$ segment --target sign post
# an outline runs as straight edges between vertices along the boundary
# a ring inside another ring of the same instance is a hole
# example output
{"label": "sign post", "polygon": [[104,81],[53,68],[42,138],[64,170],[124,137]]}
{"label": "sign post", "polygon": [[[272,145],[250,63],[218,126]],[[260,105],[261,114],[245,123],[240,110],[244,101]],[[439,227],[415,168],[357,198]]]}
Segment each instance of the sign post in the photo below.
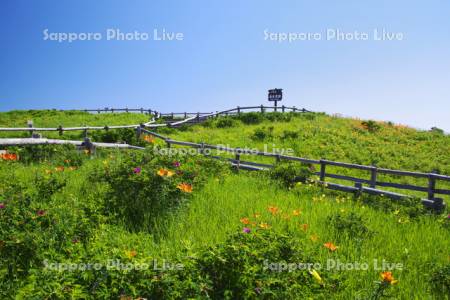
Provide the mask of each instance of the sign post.
{"label": "sign post", "polygon": [[268,101],[270,101],[274,102],[274,106],[275,108],[274,110],[276,113],[277,109],[277,102],[282,100],[283,92],[282,94],[282,89],[270,89],[268,92]]}

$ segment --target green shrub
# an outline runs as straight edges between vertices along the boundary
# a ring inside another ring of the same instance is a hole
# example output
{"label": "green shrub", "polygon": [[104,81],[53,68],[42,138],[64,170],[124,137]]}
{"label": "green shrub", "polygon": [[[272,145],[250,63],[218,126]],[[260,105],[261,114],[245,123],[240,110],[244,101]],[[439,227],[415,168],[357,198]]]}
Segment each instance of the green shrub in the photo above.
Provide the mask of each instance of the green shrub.
{"label": "green shrub", "polygon": [[284,130],[282,136],[280,136],[284,139],[297,139],[299,137],[299,133],[296,131]]}
{"label": "green shrub", "polygon": [[381,127],[376,121],[370,120],[368,121],[362,121],[361,124],[366,130],[372,133],[379,131]]}
{"label": "green shrub", "polygon": [[215,122],[215,126],[218,128],[227,128],[236,126],[237,125],[237,121],[230,117],[221,117]]}
{"label": "green shrub", "polygon": [[238,116],[237,118],[243,122],[243,123],[248,125],[253,124],[258,124],[264,121],[264,117],[263,114],[255,112],[251,112],[247,113],[243,113],[239,115]]}
{"label": "green shrub", "polygon": [[434,270],[429,280],[431,287],[433,293],[437,296],[442,297],[443,300],[446,296],[450,295],[450,264],[447,264]]}
{"label": "green shrub", "polygon": [[311,170],[310,166],[304,164],[291,162],[283,162],[278,164],[273,168],[269,171],[269,175],[272,179],[281,181],[285,187],[292,187],[297,182],[305,182],[314,174]]}
{"label": "green shrub", "polygon": [[266,139],[270,139],[273,138],[273,131],[274,127],[272,126],[268,127],[269,128],[264,127],[255,129],[251,137],[253,140],[262,141]]}
{"label": "green shrub", "polygon": [[336,238],[340,238],[345,237],[353,239],[362,239],[367,237],[371,235],[372,233],[366,225],[361,216],[353,212],[347,214],[337,213],[331,216],[329,216],[327,222],[330,227],[334,229]]}

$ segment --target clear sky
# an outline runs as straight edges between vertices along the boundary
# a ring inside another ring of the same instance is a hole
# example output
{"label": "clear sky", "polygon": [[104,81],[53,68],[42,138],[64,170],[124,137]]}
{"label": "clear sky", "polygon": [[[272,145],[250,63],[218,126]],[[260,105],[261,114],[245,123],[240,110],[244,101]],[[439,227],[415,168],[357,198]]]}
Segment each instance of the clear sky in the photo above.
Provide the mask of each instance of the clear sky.
{"label": "clear sky", "polygon": [[[177,0],[153,1],[133,0],[124,1],[61,0],[49,1],[1,0],[0,8],[0,110],[47,108],[145,107],[164,111],[212,111],[231,107],[267,103],[267,89],[277,87],[285,90],[284,104],[351,116],[391,121],[425,129],[436,126],[450,132],[450,2],[446,0],[415,1],[411,0],[343,1],[299,1],[231,0],[223,1]],[[53,40],[57,33],[90,33],[101,33],[101,40],[61,42]],[[148,40],[107,40],[107,29],[117,29],[124,33],[136,31],[149,34]],[[320,33],[320,40],[276,41],[277,33],[295,34]],[[368,40],[335,40],[326,31],[368,34]],[[183,40],[155,41],[153,30],[183,33]],[[403,37],[381,41],[374,40],[374,29],[398,33]],[[53,38],[45,39],[45,29]]]}

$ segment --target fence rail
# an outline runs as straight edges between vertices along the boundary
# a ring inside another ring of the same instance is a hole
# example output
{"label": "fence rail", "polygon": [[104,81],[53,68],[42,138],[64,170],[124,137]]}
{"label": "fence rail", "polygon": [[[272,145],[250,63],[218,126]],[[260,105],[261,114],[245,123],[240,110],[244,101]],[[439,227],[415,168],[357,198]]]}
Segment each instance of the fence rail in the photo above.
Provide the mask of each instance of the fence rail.
{"label": "fence rail", "polygon": [[[56,128],[36,128],[32,127],[16,128],[0,128],[0,131],[59,131],[62,135],[63,131],[85,130],[106,130],[120,128],[135,128],[138,136],[142,134],[149,134],[164,141],[168,147],[175,145],[204,149],[218,150],[235,154],[234,159],[208,155],[212,158],[226,160],[239,169],[259,171],[274,167],[274,165],[241,160],[241,154],[247,154],[274,158],[276,163],[284,160],[289,161],[295,161],[308,164],[320,166],[320,171],[314,173],[320,177],[318,182],[330,189],[356,193],[366,193],[374,195],[384,195],[393,199],[400,199],[408,196],[385,190],[377,189],[377,187],[386,187],[427,193],[427,199],[422,199],[422,204],[440,211],[444,206],[443,199],[435,197],[435,195],[450,195],[450,190],[436,188],[437,181],[450,181],[450,176],[432,172],[428,173],[397,170],[364,165],[333,161],[322,159],[318,160],[239,148],[233,148],[217,145],[184,141],[178,141],[154,132],[149,129],[165,126],[178,126],[194,120],[199,120],[226,115],[239,114],[244,111],[259,109],[260,112],[264,112],[268,109],[278,109],[277,107],[261,106],[238,107],[231,109],[213,113],[199,113],[179,121],[160,124],[156,124],[154,119],[147,123],[132,125],[106,126],[102,127],[98,126],[71,127],[67,128],[60,126]],[[0,139],[0,146],[13,146],[48,144],[70,144],[91,149],[101,147],[142,150],[146,148],[124,144],[102,143],[93,143],[86,137],[84,141],[73,141],[37,138],[26,138]],[[377,179],[379,174],[404,177],[425,178],[429,182],[426,187],[416,185],[381,181]],[[348,169],[356,169],[368,172],[368,178],[361,178],[327,172],[327,166],[341,167]],[[283,112],[309,112],[308,110],[282,106],[278,108]],[[354,186],[344,185],[326,181],[326,178],[342,180],[353,182]],[[170,113],[170,116],[174,116],[178,113]],[[184,117],[190,114],[182,113]],[[369,187],[363,186],[364,183]]]}
{"label": "fence rail", "polygon": [[[116,125],[94,126],[62,127],[62,125],[52,128],[33,127],[32,121],[27,127],[7,128],[9,127],[0,127],[0,132],[28,132],[32,133],[35,132],[54,131],[58,132],[62,135],[66,131],[83,131],[108,130],[130,128],[135,128],[139,127],[144,128],[173,127],[179,126],[185,124],[192,124],[192,121],[200,122],[212,117],[225,116],[233,114],[239,114],[244,111],[258,109],[262,112],[264,112],[268,109],[274,109],[276,107],[260,105],[262,106],[238,107],[213,113],[166,113],[162,114],[154,111],[156,113],[156,117],[161,118],[161,116],[174,116],[181,114],[187,117],[182,120],[163,123],[157,123],[154,118],[148,122],[139,124],[127,125]],[[282,110],[283,113],[288,111],[300,113],[309,111],[305,109],[300,109],[293,107],[284,107],[283,105]],[[128,109],[128,111],[140,111],[140,109]],[[103,109],[103,111],[110,111],[113,109]],[[98,111],[96,110],[90,110],[86,109],[85,111]],[[123,109],[114,109],[117,110],[125,110]]]}

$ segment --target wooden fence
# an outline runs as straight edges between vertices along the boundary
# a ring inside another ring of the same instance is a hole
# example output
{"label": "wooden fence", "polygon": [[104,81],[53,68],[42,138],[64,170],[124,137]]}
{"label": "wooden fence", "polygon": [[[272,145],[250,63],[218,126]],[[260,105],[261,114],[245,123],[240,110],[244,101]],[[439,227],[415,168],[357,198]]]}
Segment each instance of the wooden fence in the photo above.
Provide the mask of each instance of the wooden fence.
{"label": "wooden fence", "polygon": [[[187,123],[191,120],[238,114],[245,111],[258,109],[261,113],[268,109],[276,107],[258,106],[256,107],[241,107],[219,112],[207,114],[198,113],[182,120],[164,124],[153,124],[154,120],[144,124],[119,126],[91,127],[53,128],[36,128],[32,127],[22,128],[0,128],[0,131],[57,131],[61,132],[75,130],[94,130],[122,128],[135,128],[138,137],[142,134],[149,134],[164,141],[169,149],[173,145],[185,146],[199,149],[199,153],[205,154],[206,149],[222,151],[234,154],[234,158],[227,158],[209,155],[209,157],[217,159],[225,159],[238,169],[256,171],[267,170],[275,165],[241,160],[241,155],[246,154],[268,157],[272,157],[277,162],[284,161],[292,161],[319,166],[320,171],[316,172],[319,177],[319,183],[330,189],[355,193],[365,193],[375,195],[383,195],[395,199],[400,199],[408,196],[390,191],[378,189],[377,187],[386,187],[427,193],[427,198],[421,200],[424,205],[440,211],[444,206],[443,199],[435,195],[450,195],[450,190],[436,188],[436,182],[441,181],[450,181],[450,176],[433,173],[424,173],[389,169],[363,165],[332,161],[323,159],[318,160],[284,155],[280,154],[214,145],[174,140],[149,130],[148,129],[160,126],[175,126]],[[145,148],[124,144],[98,143],[92,143],[86,136],[84,141],[73,141],[37,138],[28,138],[0,139],[0,146],[14,146],[45,144],[71,144],[92,150],[98,147],[133,149],[141,150]],[[390,182],[378,180],[378,174],[392,175],[402,177],[425,178],[428,183],[426,187],[416,185]],[[349,169],[357,169],[368,172],[367,179],[331,173],[327,173],[327,166],[334,166]],[[310,112],[304,109],[297,109],[293,107],[283,107],[277,107],[283,112]],[[326,181],[327,178],[349,181],[354,185],[344,185]],[[171,113],[171,117],[179,114]]]}
{"label": "wooden fence", "polygon": [[[87,138],[87,131],[102,130],[110,130],[126,128],[147,128],[170,127],[175,127],[197,123],[207,120],[207,119],[221,116],[238,115],[246,111],[253,111],[257,110],[262,113],[270,109],[276,110],[277,108],[273,106],[266,106],[260,105],[260,106],[238,107],[213,113],[164,113],[166,114],[157,113],[156,118],[170,117],[174,119],[178,116],[183,117],[181,120],[173,120],[162,123],[156,123],[156,119],[154,117],[148,122],[139,124],[127,125],[117,125],[95,126],[64,127],[61,125],[57,127],[51,128],[34,127],[32,122],[29,122],[27,127],[10,128],[6,127],[0,128],[0,132],[24,132],[28,131],[32,135],[34,132],[55,131],[61,135],[66,131],[84,131]],[[283,106],[278,108],[282,113],[289,112],[299,113],[310,112],[304,108],[300,109],[293,107],[287,107]],[[141,109],[133,109],[137,111]],[[84,110],[87,111],[94,111],[92,110]]]}

